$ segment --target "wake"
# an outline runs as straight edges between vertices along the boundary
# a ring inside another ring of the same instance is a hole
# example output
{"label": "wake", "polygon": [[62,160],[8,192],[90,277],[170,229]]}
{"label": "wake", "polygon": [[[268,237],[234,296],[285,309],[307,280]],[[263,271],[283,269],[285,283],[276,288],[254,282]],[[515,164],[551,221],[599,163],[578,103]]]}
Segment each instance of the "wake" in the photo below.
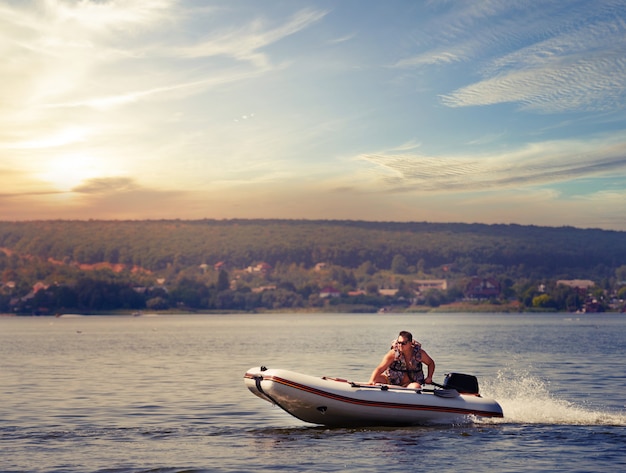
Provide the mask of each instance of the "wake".
{"label": "wake", "polygon": [[503,408],[504,418],[500,419],[478,419],[477,423],[496,423],[547,424],[626,426],[626,416],[623,412],[607,411],[589,409],[566,400],[557,398],[549,392],[546,383],[528,373],[512,373],[500,372],[495,380],[485,380],[481,385],[481,395],[497,400]]}

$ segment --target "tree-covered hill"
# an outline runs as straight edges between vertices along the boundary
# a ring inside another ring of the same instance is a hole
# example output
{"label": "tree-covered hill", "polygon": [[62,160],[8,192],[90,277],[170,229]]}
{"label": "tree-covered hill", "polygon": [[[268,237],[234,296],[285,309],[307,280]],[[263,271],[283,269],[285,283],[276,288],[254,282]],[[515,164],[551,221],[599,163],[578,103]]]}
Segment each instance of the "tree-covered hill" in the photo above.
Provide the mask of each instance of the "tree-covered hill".
{"label": "tree-covered hill", "polygon": [[0,247],[19,255],[66,262],[91,264],[103,262],[141,267],[154,272],[225,261],[232,267],[244,267],[264,261],[274,266],[294,264],[309,268],[320,262],[354,269],[367,262],[379,269],[390,269],[394,258],[401,254],[408,265],[435,275],[444,267],[453,273],[468,275],[489,271],[516,277],[539,278],[611,278],[616,268],[626,264],[626,232],[607,231],[595,229],[559,228],[515,225],[504,225],[343,221],[271,220],[221,220],[93,221],[52,221],[0,222]]}

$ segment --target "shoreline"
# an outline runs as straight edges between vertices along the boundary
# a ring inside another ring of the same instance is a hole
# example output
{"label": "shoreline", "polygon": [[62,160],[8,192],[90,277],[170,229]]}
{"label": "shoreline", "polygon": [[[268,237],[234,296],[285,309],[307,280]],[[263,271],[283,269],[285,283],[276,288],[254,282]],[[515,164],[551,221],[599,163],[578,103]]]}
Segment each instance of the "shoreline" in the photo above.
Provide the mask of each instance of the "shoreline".
{"label": "shoreline", "polygon": [[366,310],[362,307],[352,307],[348,305],[338,306],[329,306],[321,308],[291,308],[242,311],[206,310],[175,310],[153,311],[148,312],[123,310],[113,311],[97,311],[85,312],[73,311],[60,314],[38,314],[0,313],[0,318],[19,317],[31,317],[64,318],[97,316],[150,318],[167,315],[202,315],[277,314],[378,314],[382,317],[386,315],[413,314],[457,314],[461,313],[482,314],[544,314],[548,315],[555,314],[582,315],[611,314],[626,314],[619,310],[609,310],[602,312],[561,312],[556,310],[542,309],[521,309],[519,304],[504,304],[500,305],[485,303],[455,303],[436,307],[412,306],[405,308],[397,308],[391,307],[384,310]]}

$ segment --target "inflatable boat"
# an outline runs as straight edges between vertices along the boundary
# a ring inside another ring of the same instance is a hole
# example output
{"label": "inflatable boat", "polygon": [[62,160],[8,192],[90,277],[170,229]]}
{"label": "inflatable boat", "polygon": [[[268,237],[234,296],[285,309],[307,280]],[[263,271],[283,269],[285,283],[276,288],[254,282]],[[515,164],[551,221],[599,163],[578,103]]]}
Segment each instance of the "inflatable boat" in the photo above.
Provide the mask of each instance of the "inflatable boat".
{"label": "inflatable boat", "polygon": [[336,378],[311,376],[282,369],[269,369],[262,366],[252,368],[245,373],[244,381],[248,389],[258,397],[279,407],[296,418],[308,423],[337,427],[368,426],[406,426],[465,422],[472,416],[483,417],[503,417],[502,407],[494,400],[480,397],[477,380],[474,376],[456,373],[446,375],[443,385],[433,384],[433,389],[418,389],[387,385],[373,385]]}

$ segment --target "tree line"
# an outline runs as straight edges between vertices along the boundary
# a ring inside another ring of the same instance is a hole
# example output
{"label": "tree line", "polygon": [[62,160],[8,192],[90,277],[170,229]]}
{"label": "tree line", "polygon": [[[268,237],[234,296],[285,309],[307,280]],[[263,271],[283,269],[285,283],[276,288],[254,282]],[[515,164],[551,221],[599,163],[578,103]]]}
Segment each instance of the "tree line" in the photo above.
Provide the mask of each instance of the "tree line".
{"label": "tree line", "polygon": [[[551,282],[560,279],[592,279],[600,289],[617,295],[626,276],[622,274],[626,258],[626,233],[593,229],[559,228],[511,225],[455,224],[342,221],[270,220],[226,220],[98,221],[75,221],[0,222],[0,269],[1,273],[0,310],[36,311],[40,308],[56,311],[73,308],[85,311],[127,309],[131,310],[177,308],[221,310],[244,310],[309,307],[333,304],[350,304],[354,310],[368,310],[390,304],[389,297],[379,295],[379,289],[396,288],[406,301],[415,296],[411,281],[422,278],[444,278],[454,283],[448,290],[421,294],[418,303],[442,304],[462,297],[463,282],[472,277],[495,278],[502,284],[502,299],[516,299],[525,305],[563,310],[577,305],[576,295],[555,291],[548,298],[534,289],[541,283],[551,288]],[[260,262],[266,262],[272,269],[270,274],[247,274],[243,269]],[[318,293],[325,286],[337,286],[342,296],[321,301]],[[212,270],[218,261],[226,264],[229,272]],[[36,282],[42,282],[45,288],[30,294]],[[98,271],[84,266],[106,264]],[[320,272],[314,269],[322,262],[326,269]],[[363,293],[347,297],[348,292],[359,291]],[[272,290],[256,290],[264,285]]]}

